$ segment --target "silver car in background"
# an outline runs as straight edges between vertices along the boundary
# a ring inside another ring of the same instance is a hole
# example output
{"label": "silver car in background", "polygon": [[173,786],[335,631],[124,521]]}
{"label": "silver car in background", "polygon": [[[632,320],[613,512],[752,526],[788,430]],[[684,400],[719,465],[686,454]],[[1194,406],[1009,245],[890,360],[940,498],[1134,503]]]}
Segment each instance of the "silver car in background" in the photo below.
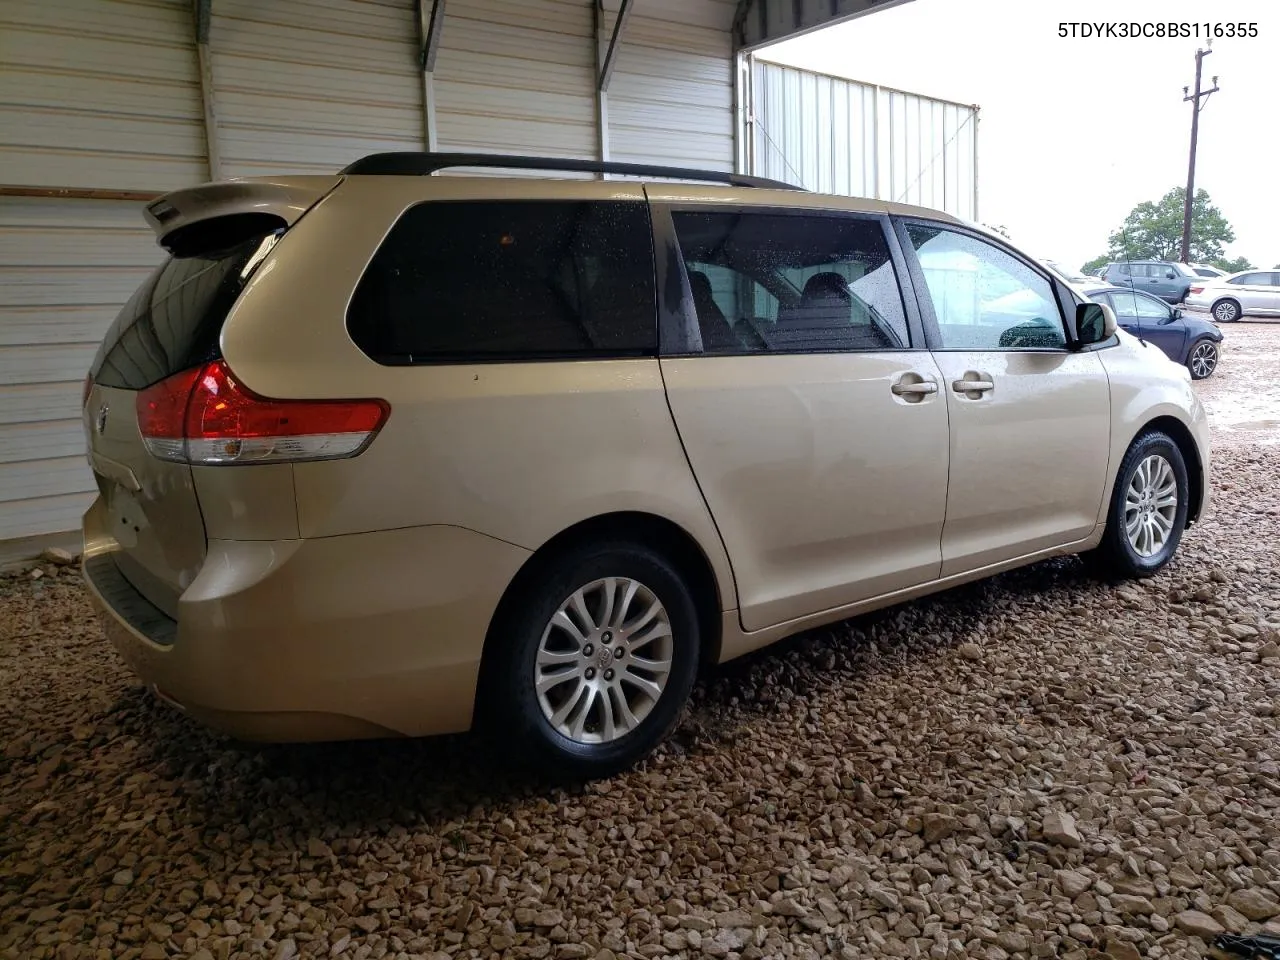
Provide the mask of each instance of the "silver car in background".
{"label": "silver car in background", "polygon": [[1217,322],[1234,322],[1247,315],[1263,317],[1280,316],[1280,271],[1258,271],[1254,270],[1196,283],[1189,288],[1185,302],[1188,307],[1208,310]]}

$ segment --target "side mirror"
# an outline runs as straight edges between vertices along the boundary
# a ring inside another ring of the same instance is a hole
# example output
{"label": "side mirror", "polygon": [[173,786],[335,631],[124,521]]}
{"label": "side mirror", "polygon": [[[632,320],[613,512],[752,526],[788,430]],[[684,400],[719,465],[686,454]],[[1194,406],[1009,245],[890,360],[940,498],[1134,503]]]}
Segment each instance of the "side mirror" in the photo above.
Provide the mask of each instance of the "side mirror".
{"label": "side mirror", "polygon": [[1166,272],[1166,279],[1176,279],[1177,275],[1175,271],[1169,268]]}
{"label": "side mirror", "polygon": [[1114,335],[1117,329],[1117,321],[1113,310],[1107,305],[1089,302],[1076,305],[1076,327],[1079,346],[1085,346],[1106,341]]}
{"label": "side mirror", "polygon": [[1183,318],[1183,311],[1181,307],[1174,307],[1172,310],[1171,320],[1177,320]]}

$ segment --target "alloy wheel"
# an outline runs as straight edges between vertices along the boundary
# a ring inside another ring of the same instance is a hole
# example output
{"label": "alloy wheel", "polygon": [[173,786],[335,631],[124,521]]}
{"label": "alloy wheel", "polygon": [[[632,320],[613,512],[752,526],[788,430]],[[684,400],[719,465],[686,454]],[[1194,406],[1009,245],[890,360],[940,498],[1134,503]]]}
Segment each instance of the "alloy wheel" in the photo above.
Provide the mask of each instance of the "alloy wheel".
{"label": "alloy wheel", "polygon": [[1204,379],[1212,374],[1218,361],[1218,347],[1210,341],[1203,341],[1194,347],[1190,357],[1189,364],[1191,371],[1196,379]]}
{"label": "alloy wheel", "polygon": [[633,578],[598,579],[574,591],[556,610],[543,632],[535,657],[533,681],[543,716],[557,733],[581,744],[610,743],[634,731],[650,713],[664,693],[671,673],[674,648],[670,615],[654,592]]}
{"label": "alloy wheel", "polygon": [[1159,554],[1173,534],[1178,508],[1178,489],[1176,476],[1168,460],[1160,454],[1152,454],[1141,461],[1131,477],[1125,495],[1125,532],[1130,545],[1140,557],[1149,558]]}

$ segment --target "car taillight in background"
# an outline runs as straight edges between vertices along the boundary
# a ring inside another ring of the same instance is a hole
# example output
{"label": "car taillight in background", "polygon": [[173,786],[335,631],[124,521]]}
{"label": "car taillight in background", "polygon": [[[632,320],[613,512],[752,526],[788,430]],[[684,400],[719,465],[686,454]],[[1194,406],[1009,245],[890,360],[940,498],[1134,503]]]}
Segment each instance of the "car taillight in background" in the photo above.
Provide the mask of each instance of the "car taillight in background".
{"label": "car taillight in background", "polygon": [[1189,294],[1198,294],[1202,292],[1204,288],[1203,286],[1194,286],[1189,287]]}
{"label": "car taillight in background", "polygon": [[387,420],[391,408],[384,400],[275,400],[258,396],[239,383],[225,362],[220,360],[174,375],[137,394],[138,426],[148,451],[158,459],[202,465],[290,462],[351,457],[363,451]]}

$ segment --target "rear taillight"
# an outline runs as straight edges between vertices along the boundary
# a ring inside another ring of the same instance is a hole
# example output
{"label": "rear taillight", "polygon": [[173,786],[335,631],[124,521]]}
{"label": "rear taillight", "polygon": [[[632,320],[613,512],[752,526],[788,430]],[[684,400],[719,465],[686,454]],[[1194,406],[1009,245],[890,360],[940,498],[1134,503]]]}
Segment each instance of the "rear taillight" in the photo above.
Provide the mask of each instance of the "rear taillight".
{"label": "rear taillight", "polygon": [[159,459],[203,465],[285,462],[342,458],[358,454],[372,441],[390,413],[389,405],[383,400],[274,400],[258,396],[239,383],[225,362],[220,360],[175,375],[137,394],[138,427],[149,452]]}
{"label": "rear taillight", "polygon": [[1198,294],[1202,292],[1204,288],[1203,286],[1191,286],[1188,292],[1191,294]]}

